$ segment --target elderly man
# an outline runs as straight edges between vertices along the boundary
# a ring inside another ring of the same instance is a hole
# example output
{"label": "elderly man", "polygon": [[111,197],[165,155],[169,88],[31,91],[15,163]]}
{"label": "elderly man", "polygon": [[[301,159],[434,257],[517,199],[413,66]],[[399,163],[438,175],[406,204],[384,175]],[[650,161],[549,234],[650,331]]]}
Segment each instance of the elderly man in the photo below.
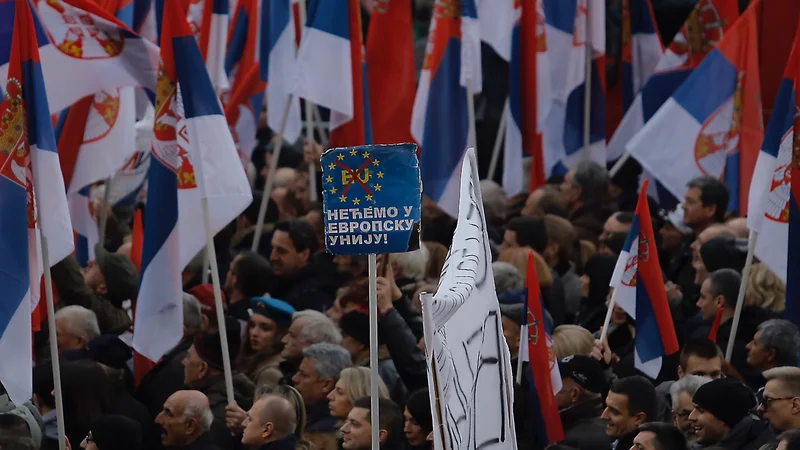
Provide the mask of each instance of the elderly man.
{"label": "elderly man", "polygon": [[800,353],[800,331],[792,322],[782,319],[772,319],[764,322],[759,325],[752,339],[747,345],[747,364],[762,372],[779,366],[797,366]]}
{"label": "elderly man", "polygon": [[611,384],[606,401],[606,407],[600,417],[606,422],[606,436],[616,440],[612,448],[630,448],[637,433],[637,427],[644,423],[657,420],[658,402],[655,389],[647,379],[639,375],[618,379]]}
{"label": "elderly man", "polygon": [[258,446],[261,450],[295,450],[299,438],[294,433],[297,422],[296,411],[292,404],[286,399],[278,395],[266,395],[255,402],[243,422],[244,429],[241,443],[254,448]]}
{"label": "elderly man", "polygon": [[339,344],[342,339],[341,333],[333,322],[326,315],[314,310],[297,311],[293,316],[293,321],[287,332],[282,339],[284,347],[280,355],[285,359],[279,363],[279,367],[286,380],[291,380],[296,372],[303,358],[304,349],[314,344],[321,343]]}
{"label": "elderly man", "polygon": [[335,449],[336,433],[336,419],[330,415],[327,396],[334,388],[342,370],[352,366],[351,355],[342,347],[335,344],[320,343],[309,346],[303,350],[303,359],[297,372],[292,379],[306,406],[307,417],[306,434],[307,438],[319,448],[328,449],[333,444]]}
{"label": "elderly man", "polygon": [[698,389],[693,398],[694,408],[688,417],[695,429],[698,443],[705,446],[715,445],[721,448],[732,449],[759,449],[763,444],[774,442],[775,436],[767,423],[759,420],[750,415],[750,410],[756,405],[752,391],[739,381],[733,378],[722,378],[705,383]]}
{"label": "elderly man", "polygon": [[800,429],[800,368],[794,367],[777,367],[763,372],[767,381],[762,394],[758,408],[763,417],[772,427],[778,433],[796,429]]}
{"label": "elderly man", "polygon": [[[370,450],[372,441],[371,436],[372,429],[371,418],[371,406],[370,397],[362,397],[355,400],[347,419],[341,427],[342,437],[342,448],[346,450]],[[403,418],[402,410],[392,401],[381,397],[378,402],[379,416],[379,448],[386,450],[399,450],[404,449]]]}
{"label": "elderly man", "polygon": [[[184,368],[184,382],[186,386],[204,393],[208,398],[214,418],[211,434],[215,443],[223,448],[229,448],[241,439],[232,436],[226,425],[227,392],[225,383],[222,347],[219,334],[205,332],[195,336],[193,343],[182,363]],[[235,401],[242,409],[250,409],[254,392],[254,384],[241,373],[234,371],[232,381]],[[235,360],[240,344],[240,330],[235,319],[229,318],[226,322],[230,360]]]}
{"label": "elderly man", "polygon": [[100,336],[100,330],[96,314],[92,311],[82,306],[76,305],[71,305],[59,309],[55,315],[56,337],[59,353],[66,350],[81,349],[90,341]]}
{"label": "elderly man", "polygon": [[220,449],[212,442],[209,432],[212,426],[213,418],[208,399],[202,392],[191,390],[180,390],[171,395],[164,404],[162,410],[155,419],[155,423],[162,429],[161,438],[161,443],[164,448],[169,449],[204,450],[216,450]]}
{"label": "elderly man", "polygon": [[131,323],[129,316],[122,306],[123,302],[137,296],[139,280],[138,273],[130,259],[126,255],[109,253],[98,243],[95,247],[95,260],[90,262],[84,270],[80,268],[74,256],[68,256],[52,268],[52,279],[58,292],[59,301],[65,305],[78,305],[90,309],[96,314],[101,333],[114,333],[119,334],[127,330]]}
{"label": "elderly man", "polygon": [[569,214],[567,218],[572,222],[580,239],[589,241],[596,244],[598,237],[602,232],[604,223],[611,213],[607,203],[609,179],[606,169],[595,162],[585,160],[578,163],[576,167],[567,173],[561,186],[561,191],[569,206]]}
{"label": "elderly man", "polygon": [[686,375],[670,385],[670,390],[673,423],[684,436],[687,442],[694,443],[698,440],[693,424],[687,419],[695,407],[692,400],[698,389],[704,384],[712,380],[708,377],[693,375]]}

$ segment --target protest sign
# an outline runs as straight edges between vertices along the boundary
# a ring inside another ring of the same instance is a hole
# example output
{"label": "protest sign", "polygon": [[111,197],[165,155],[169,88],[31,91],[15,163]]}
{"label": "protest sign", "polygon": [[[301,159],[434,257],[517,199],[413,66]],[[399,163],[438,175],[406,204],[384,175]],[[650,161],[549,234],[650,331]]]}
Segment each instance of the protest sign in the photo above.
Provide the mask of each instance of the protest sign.
{"label": "protest sign", "polygon": [[321,157],[326,249],[333,254],[364,254],[395,253],[416,250],[419,246],[419,233],[421,190],[419,166],[415,144],[394,144],[390,145],[371,145],[329,149]]}

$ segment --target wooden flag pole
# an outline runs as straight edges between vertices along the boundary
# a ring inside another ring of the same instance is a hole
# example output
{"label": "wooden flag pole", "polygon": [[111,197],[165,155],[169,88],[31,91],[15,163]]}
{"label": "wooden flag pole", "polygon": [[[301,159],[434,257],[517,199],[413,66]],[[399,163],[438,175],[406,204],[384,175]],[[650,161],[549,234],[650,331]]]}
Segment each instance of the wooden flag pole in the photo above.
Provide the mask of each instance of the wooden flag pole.
{"label": "wooden flag pole", "polygon": [[109,204],[110,200],[110,196],[111,184],[112,177],[110,176],[105,180],[104,187],[104,193],[103,204],[101,208],[101,213],[99,221],[99,242],[101,246],[105,247],[105,241],[107,225],[108,215],[110,208]]}
{"label": "wooden flag pole", "polygon": [[753,260],[755,246],[757,241],[758,235],[757,231],[751,230],[748,243],[748,251],[746,256],[745,265],[742,272],[742,279],[739,290],[732,325],[731,331],[725,356],[726,361],[731,362],[733,349],[743,306],[747,287],[747,283]]}

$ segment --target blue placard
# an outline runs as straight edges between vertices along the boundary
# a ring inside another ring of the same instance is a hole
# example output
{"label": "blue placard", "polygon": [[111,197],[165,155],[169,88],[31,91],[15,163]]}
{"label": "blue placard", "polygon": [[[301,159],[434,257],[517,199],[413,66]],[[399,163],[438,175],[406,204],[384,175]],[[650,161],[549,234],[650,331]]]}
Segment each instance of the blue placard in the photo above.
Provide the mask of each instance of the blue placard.
{"label": "blue placard", "polygon": [[415,144],[394,144],[390,145],[370,145],[329,149],[321,157],[326,250],[333,254],[369,254],[405,252],[419,248],[419,232],[421,193],[420,171]]}

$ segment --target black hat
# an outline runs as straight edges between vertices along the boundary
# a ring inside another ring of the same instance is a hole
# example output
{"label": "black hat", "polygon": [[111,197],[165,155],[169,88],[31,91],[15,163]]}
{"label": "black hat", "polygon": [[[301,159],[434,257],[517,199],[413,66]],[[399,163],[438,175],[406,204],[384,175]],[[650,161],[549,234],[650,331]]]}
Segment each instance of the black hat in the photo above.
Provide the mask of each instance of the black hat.
{"label": "black hat", "polygon": [[[204,360],[209,366],[219,370],[223,370],[223,364],[222,347],[219,332],[208,333],[204,332],[195,336],[193,343],[195,350],[200,358]],[[241,327],[238,320],[226,317],[226,330],[230,359],[233,360],[237,357],[241,342]]]}
{"label": "black hat", "polygon": [[755,405],[755,399],[751,390],[739,381],[733,378],[721,378],[709,382],[700,387],[695,394],[692,401],[696,405],[709,412],[727,425],[732,428],[748,415],[750,411]]}
{"label": "black hat", "polygon": [[351,337],[360,343],[365,345],[369,345],[370,341],[369,333],[370,327],[368,315],[357,311],[350,311],[342,316],[340,320],[340,328],[343,334]]}
{"label": "black hat", "polygon": [[90,431],[93,439],[96,445],[99,450],[141,450],[142,446],[142,428],[139,423],[127,417],[119,415],[104,415],[93,421],[90,426]]}
{"label": "black hat", "polygon": [[571,378],[579,385],[590,392],[597,393],[603,393],[608,387],[606,376],[599,362],[590,357],[582,355],[570,355],[559,361],[559,370],[562,378]]}
{"label": "black hat", "polygon": [[523,314],[525,309],[525,304],[521,303],[501,303],[499,306],[501,315],[507,317],[520,326],[522,323]]}
{"label": "black hat", "polygon": [[79,349],[67,350],[63,352],[63,357],[68,360],[80,360],[89,359],[115,369],[123,369],[127,367],[127,363],[133,355],[128,345],[121,340],[117,335],[111,334],[104,334],[88,342],[83,348]]}
{"label": "black hat", "polygon": [[728,237],[720,237],[711,239],[703,244],[700,249],[700,255],[708,273],[727,268],[741,272],[744,267],[747,251],[747,239],[739,240]]}
{"label": "black hat", "polygon": [[118,303],[136,297],[138,292],[139,280],[138,271],[128,256],[114,253],[110,253],[104,249],[102,245],[99,243],[95,245],[95,260],[105,280],[107,292],[106,297],[113,302]]}

